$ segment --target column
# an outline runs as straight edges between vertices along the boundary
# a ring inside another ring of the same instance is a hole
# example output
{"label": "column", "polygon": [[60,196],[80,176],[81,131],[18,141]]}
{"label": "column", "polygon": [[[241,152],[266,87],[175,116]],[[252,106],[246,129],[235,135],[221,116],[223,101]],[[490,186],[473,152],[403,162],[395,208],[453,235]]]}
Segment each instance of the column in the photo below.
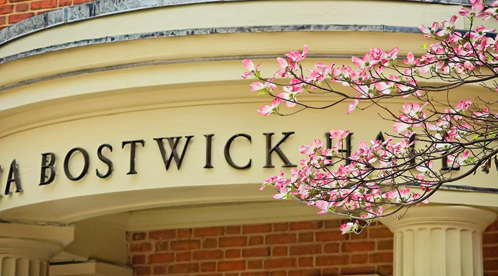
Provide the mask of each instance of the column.
{"label": "column", "polygon": [[53,225],[29,223],[16,223],[2,222],[0,225],[0,276],[48,276],[49,266],[50,260],[56,255],[62,252],[63,247],[72,241],[74,237],[74,228],[69,226]]}
{"label": "column", "polygon": [[482,234],[486,227],[495,221],[497,215],[494,211],[487,209],[467,206],[445,205],[425,205],[427,206],[411,207],[399,221],[395,217],[405,211],[403,210],[398,214],[381,220],[394,234],[394,276],[483,276],[482,246]]}

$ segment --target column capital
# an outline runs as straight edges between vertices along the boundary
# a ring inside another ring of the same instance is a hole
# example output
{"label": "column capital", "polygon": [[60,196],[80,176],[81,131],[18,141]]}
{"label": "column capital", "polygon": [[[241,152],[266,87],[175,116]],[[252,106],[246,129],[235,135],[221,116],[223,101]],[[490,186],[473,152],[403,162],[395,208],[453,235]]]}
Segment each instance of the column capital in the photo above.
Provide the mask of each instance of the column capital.
{"label": "column capital", "polygon": [[19,276],[28,275],[39,276],[48,276],[48,269],[50,260],[56,255],[60,253],[66,245],[72,241],[74,237],[74,227],[65,225],[52,224],[8,222],[2,221],[0,225],[0,276]]}
{"label": "column capital", "polygon": [[[456,205],[431,205],[420,206],[410,208],[398,221],[396,214],[392,216],[383,218],[380,221],[385,225],[393,232],[406,228],[419,227],[426,227],[430,228],[437,227],[450,227],[469,228],[480,233],[484,232],[487,226],[488,226],[495,221],[497,217],[497,213],[493,210],[479,207]],[[401,214],[403,210],[402,211],[397,214]]]}
{"label": "column capital", "polygon": [[448,205],[429,205],[410,208],[399,221],[395,215],[380,220],[394,233],[394,276],[483,276],[482,250],[482,233],[488,225],[495,221],[497,214],[493,210],[470,206]]}
{"label": "column capital", "polygon": [[25,222],[0,221],[0,238],[8,237],[9,238],[14,238],[32,240],[38,240],[51,241],[65,246],[74,240],[74,226],[70,225],[51,223]]}

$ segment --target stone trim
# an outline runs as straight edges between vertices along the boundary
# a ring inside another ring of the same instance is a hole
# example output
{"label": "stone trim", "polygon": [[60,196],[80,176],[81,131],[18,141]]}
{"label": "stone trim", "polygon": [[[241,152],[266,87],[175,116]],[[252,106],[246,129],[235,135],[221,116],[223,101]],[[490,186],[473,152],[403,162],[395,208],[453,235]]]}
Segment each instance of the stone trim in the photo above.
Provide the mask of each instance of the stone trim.
{"label": "stone trim", "polygon": [[[254,33],[275,32],[296,32],[319,31],[339,31],[362,32],[378,32],[401,33],[421,33],[417,27],[406,27],[379,25],[341,25],[331,24],[329,25],[287,25],[265,26],[247,26],[235,27],[201,28],[173,30],[154,32],[140,33],[112,36],[81,40],[62,44],[53,45],[28,51],[5,57],[0,58],[0,64],[40,54],[79,47],[99,44],[137,40],[147,39],[151,38],[184,36],[216,34]],[[0,42],[2,34],[0,30]]]}
{"label": "stone trim", "polygon": [[[0,46],[11,41],[24,36],[50,28],[65,24],[107,16],[122,13],[155,8],[184,5],[226,2],[241,2],[249,0],[128,0],[124,1],[120,0],[100,0],[96,1],[55,10],[33,17],[24,20],[10,26],[0,31]],[[411,2],[416,2],[440,4],[461,5],[469,5],[469,0],[407,0]]]}

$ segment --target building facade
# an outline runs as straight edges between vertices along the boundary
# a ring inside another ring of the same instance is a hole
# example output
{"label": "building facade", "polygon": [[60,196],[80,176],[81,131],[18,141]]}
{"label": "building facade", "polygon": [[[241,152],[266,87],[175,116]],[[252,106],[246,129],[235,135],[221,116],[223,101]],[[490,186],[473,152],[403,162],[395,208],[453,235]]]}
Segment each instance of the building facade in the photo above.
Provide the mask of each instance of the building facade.
{"label": "building facade", "polygon": [[[61,0],[30,1],[0,0],[0,192],[0,275],[58,276],[81,275],[121,276],[142,275],[384,275],[409,276],[498,275],[498,187],[496,172],[477,174],[458,183],[462,188],[441,189],[432,199],[432,204],[410,209],[401,220],[386,217],[359,235],[340,235],[341,217],[332,215],[317,216],[316,209],[294,202],[272,200],[270,189],[259,191],[262,180],[300,162],[298,147],[316,138],[324,139],[329,129],[350,129],[353,133],[352,144],[373,139],[381,131],[389,131],[393,125],[380,119],[374,109],[349,115],[345,114],[346,107],[318,112],[310,111],[287,117],[262,117],[255,112],[269,98],[257,97],[249,88],[250,81],[241,80],[242,60],[249,57],[269,72],[277,68],[275,57],[309,44],[308,66],[319,61],[349,64],[352,55],[362,55],[372,47],[387,49],[399,46],[401,56],[411,52],[420,54],[425,41],[417,26],[448,19],[467,3],[463,1],[327,1],[102,0],[87,3]],[[487,92],[476,86],[455,91],[456,95],[475,96]],[[311,102],[334,101],[332,96],[305,99]],[[398,110],[402,100],[388,103]],[[464,22],[456,22],[461,30],[469,26]]]}

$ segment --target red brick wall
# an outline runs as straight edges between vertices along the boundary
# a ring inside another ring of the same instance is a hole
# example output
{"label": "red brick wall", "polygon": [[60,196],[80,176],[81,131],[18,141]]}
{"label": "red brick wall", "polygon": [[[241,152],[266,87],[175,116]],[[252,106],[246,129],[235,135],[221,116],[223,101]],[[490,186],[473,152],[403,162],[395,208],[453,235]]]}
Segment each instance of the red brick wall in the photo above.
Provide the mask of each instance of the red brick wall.
{"label": "red brick wall", "polygon": [[[158,230],[146,232],[133,232],[128,234],[130,262],[135,271],[135,275],[177,275],[230,276],[280,276],[309,275],[318,276],[375,273],[392,276],[393,236],[387,228],[379,223],[371,227],[359,235],[341,235],[338,229],[340,220],[323,221],[299,222],[183,229]],[[498,220],[487,228],[483,236],[484,276],[498,276]]]}
{"label": "red brick wall", "polygon": [[498,276],[498,220],[491,225],[487,228],[483,235],[483,248],[484,268],[484,272],[485,270],[484,276]]}
{"label": "red brick wall", "polygon": [[95,0],[43,0],[39,1],[35,0],[0,0],[0,30],[8,26],[20,21],[49,11],[67,6],[75,5],[93,1]]}
{"label": "red brick wall", "polygon": [[386,227],[380,224],[372,226],[359,235],[341,235],[339,228],[340,220],[324,221],[298,222],[186,229],[161,230],[129,233],[130,261],[135,270],[135,275],[158,275],[249,276],[338,275],[377,273],[381,275],[392,275],[393,235]]}

